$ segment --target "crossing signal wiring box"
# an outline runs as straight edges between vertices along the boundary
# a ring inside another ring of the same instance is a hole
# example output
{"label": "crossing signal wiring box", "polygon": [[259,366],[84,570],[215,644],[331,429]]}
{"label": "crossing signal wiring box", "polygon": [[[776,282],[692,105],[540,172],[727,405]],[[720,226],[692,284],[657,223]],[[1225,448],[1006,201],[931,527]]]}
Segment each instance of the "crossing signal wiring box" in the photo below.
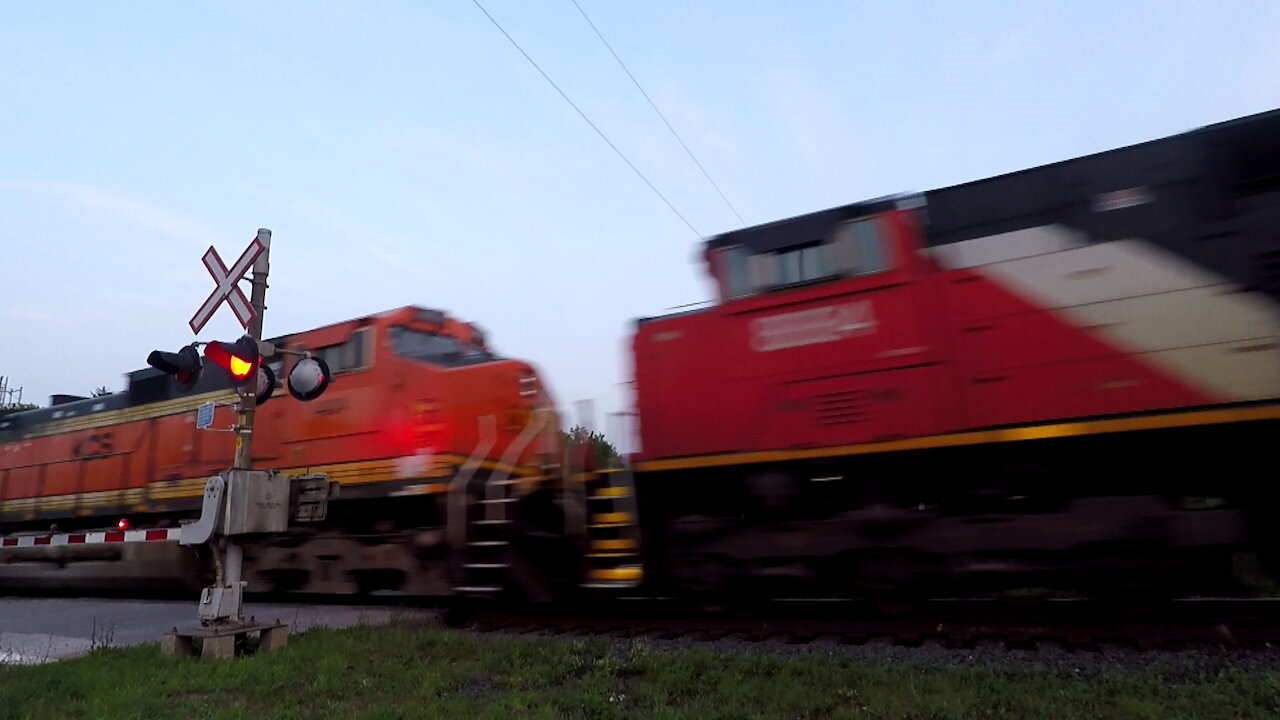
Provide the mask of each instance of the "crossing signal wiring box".
{"label": "crossing signal wiring box", "polygon": [[226,524],[224,534],[233,536],[251,534],[282,533],[288,529],[290,492],[290,477],[271,471],[245,470],[231,470],[228,475]]}
{"label": "crossing signal wiring box", "polygon": [[327,515],[327,507],[329,499],[336,498],[339,492],[339,483],[330,482],[327,475],[322,474],[294,475],[290,489],[291,518],[293,522],[303,523],[323,521]]}

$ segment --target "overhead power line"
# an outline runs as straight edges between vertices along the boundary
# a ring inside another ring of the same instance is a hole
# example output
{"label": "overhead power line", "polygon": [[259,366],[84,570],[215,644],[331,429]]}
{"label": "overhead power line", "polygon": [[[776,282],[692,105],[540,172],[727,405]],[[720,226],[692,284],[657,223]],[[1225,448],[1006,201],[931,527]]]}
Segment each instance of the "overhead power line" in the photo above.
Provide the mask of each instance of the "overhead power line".
{"label": "overhead power line", "polygon": [[561,96],[640,178],[684,223],[697,237],[702,238],[701,234],[689,221],[653,184],[568,96],[531,57],[481,4],[478,0],[473,0],[474,3],[494,25]]}
{"label": "overhead power line", "polygon": [[599,38],[664,123],[724,202],[744,226],[745,221],[704,167],[644,89],[581,6],[577,0],[571,0]]}

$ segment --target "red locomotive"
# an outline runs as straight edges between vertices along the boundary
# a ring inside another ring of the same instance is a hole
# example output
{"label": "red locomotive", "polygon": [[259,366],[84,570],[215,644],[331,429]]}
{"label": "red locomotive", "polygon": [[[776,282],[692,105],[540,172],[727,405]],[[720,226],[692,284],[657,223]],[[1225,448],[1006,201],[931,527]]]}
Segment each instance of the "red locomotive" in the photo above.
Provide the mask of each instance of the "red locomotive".
{"label": "red locomotive", "polygon": [[934,586],[941,593],[976,579],[1036,584],[1039,574],[1086,576],[1088,582],[1157,584],[1190,567],[1222,569],[1229,554],[1251,547],[1271,554],[1270,490],[1258,473],[1280,416],[1280,268],[1280,111],[1199,130],[1181,136],[909,197],[850,205],[715,236],[706,243],[705,260],[720,290],[711,308],[639,322],[633,346],[640,447],[635,467],[651,567],[677,585],[702,586],[782,579],[814,589]]}

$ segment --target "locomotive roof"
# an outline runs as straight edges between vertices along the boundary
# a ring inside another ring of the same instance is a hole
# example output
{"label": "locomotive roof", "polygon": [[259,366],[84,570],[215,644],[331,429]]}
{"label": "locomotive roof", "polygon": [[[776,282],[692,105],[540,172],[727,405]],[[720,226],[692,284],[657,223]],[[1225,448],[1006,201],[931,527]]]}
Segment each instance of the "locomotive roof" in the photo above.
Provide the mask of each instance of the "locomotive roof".
{"label": "locomotive roof", "polygon": [[1280,211],[1280,109],[1151,141],[933,191],[926,193],[926,244],[936,248],[1043,226],[1066,228],[1077,241],[1096,243],[1140,238],[1173,257],[1178,257],[1242,288],[1258,290],[1280,300],[1280,274],[1259,258],[1280,252],[1280,242],[1274,232],[1276,214]]}
{"label": "locomotive roof", "polygon": [[993,181],[1018,177],[1053,169],[1063,169],[1074,165],[1122,155],[1140,153],[1144,156],[1165,161],[1183,158],[1188,150],[1198,144],[1202,150],[1206,142],[1215,149],[1232,150],[1244,146],[1253,151],[1261,150],[1273,159],[1280,148],[1280,108],[1204,126],[1154,139],[987,177],[931,190],[925,194],[937,193]]}
{"label": "locomotive roof", "polygon": [[[824,240],[834,227],[846,220],[889,210],[922,205],[927,213],[930,246],[965,239],[967,235],[1002,231],[990,225],[993,220],[1059,214],[1065,205],[1076,203],[1100,191],[1186,180],[1210,172],[1230,187],[1274,187],[1280,184],[1280,108],[1205,126],[1161,138],[918,193],[885,197],[821,210],[712,236],[705,243],[707,250],[742,245],[756,252],[768,252]],[[954,233],[973,228],[959,237]]]}
{"label": "locomotive roof", "polygon": [[891,196],[836,207],[732,231],[711,237],[706,242],[707,250],[738,245],[744,245],[758,252],[765,252],[823,239],[835,225],[846,220],[886,211],[899,207],[904,197]]}
{"label": "locomotive roof", "polygon": [[0,415],[0,441],[7,441],[19,434],[21,430],[37,426],[56,420],[87,415],[121,409],[129,405],[127,392],[118,392],[112,394],[60,403],[53,406]]}
{"label": "locomotive roof", "polygon": [[[148,367],[127,373],[127,390],[100,397],[69,400],[70,396],[53,396],[51,406],[0,415],[0,441],[4,441],[14,433],[56,420],[168,400],[172,394],[170,378],[161,371]],[[404,314],[437,313],[443,318],[449,317],[448,313],[412,305],[341,321],[302,331],[275,336],[268,341],[275,343],[300,334],[333,328],[352,323]],[[195,387],[184,395],[191,395],[232,388],[225,371],[215,365],[207,365]]]}

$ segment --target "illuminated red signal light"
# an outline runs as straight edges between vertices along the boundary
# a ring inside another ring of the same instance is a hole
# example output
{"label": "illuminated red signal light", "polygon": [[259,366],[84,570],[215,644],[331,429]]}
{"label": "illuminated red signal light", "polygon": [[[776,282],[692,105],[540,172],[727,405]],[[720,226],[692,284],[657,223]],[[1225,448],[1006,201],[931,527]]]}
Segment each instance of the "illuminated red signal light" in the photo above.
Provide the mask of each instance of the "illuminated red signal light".
{"label": "illuminated red signal light", "polygon": [[242,386],[257,378],[257,371],[260,358],[257,343],[247,335],[234,343],[220,342],[211,342],[205,346],[204,357],[225,370],[234,386]]}
{"label": "illuminated red signal light", "polygon": [[123,531],[128,530],[130,525],[129,521],[123,518],[117,521],[116,526],[118,530]]}

